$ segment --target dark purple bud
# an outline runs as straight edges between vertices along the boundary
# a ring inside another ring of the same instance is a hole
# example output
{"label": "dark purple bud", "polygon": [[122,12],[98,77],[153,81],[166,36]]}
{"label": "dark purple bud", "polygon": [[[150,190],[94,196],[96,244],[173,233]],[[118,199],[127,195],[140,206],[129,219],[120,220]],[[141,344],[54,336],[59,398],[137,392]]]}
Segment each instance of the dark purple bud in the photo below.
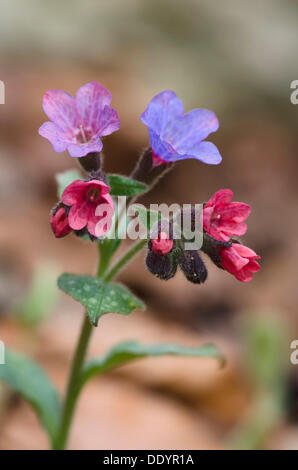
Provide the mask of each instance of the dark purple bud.
{"label": "dark purple bud", "polygon": [[197,251],[193,251],[189,250],[190,251],[183,251],[179,261],[179,265],[186,277],[190,282],[198,284],[205,282],[207,278],[207,270],[204,263],[200,257]]}
{"label": "dark purple bud", "polygon": [[167,280],[173,277],[176,273],[178,264],[178,260],[180,256],[181,252],[180,248],[176,247],[174,243],[172,250],[164,255],[153,250],[152,242],[150,240],[148,243],[148,251],[146,259],[146,265],[150,272],[157,277],[163,280]]}
{"label": "dark purple bud", "polygon": [[173,262],[173,258],[169,254],[165,255],[160,255],[152,251],[148,251],[146,259],[146,263],[147,267],[152,274],[159,278],[163,280],[167,280],[171,278],[176,274],[177,268],[177,263]]}

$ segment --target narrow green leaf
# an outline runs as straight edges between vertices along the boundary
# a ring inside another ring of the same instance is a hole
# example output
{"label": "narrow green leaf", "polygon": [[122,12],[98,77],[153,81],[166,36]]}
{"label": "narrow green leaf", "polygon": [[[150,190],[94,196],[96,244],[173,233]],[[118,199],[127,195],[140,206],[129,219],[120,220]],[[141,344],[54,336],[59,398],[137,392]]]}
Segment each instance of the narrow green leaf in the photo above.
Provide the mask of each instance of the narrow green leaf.
{"label": "narrow green leaf", "polygon": [[53,442],[58,426],[60,411],[60,404],[57,392],[53,385],[40,367],[30,359],[18,353],[7,350],[5,352],[5,364],[0,365],[0,380],[2,380],[15,391],[22,395],[32,406],[36,411],[43,425]]}
{"label": "narrow green leaf", "polygon": [[87,275],[79,275],[64,273],[58,279],[58,284],[59,288],[70,295],[76,300],[86,307],[92,323],[97,326],[98,320],[104,313],[118,313],[128,315],[136,308],[145,309],[144,303],[134,295],[126,288],[120,284],[116,283],[106,283],[95,277]]}
{"label": "narrow green leaf", "polygon": [[82,179],[82,176],[78,169],[71,169],[57,174],[55,176],[58,187],[58,198],[60,199],[64,190],[69,184],[78,179]]}
{"label": "narrow green leaf", "polygon": [[137,195],[143,193],[147,190],[147,185],[138,181],[132,179],[121,175],[112,174],[107,175],[109,185],[111,189],[110,193],[111,195],[126,196],[130,196]]}
{"label": "narrow green leaf", "polygon": [[105,356],[91,360],[85,366],[82,373],[82,383],[84,383],[93,376],[104,373],[110,370],[137,359],[148,357],[171,355],[180,356],[207,357],[213,357],[220,361],[221,366],[224,364],[224,359],[217,347],[211,344],[208,344],[196,347],[190,347],[173,344],[164,344],[142,345],[136,342],[132,341],[118,344],[108,352]]}

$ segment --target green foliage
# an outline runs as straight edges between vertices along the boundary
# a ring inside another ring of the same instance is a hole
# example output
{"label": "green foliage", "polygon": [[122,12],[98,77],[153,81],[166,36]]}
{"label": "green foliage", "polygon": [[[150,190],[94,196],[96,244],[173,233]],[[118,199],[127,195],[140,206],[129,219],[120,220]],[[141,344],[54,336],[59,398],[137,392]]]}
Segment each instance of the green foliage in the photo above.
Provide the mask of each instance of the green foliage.
{"label": "green foliage", "polygon": [[111,189],[110,193],[111,195],[126,196],[132,196],[144,193],[147,189],[147,185],[145,184],[125,176],[114,174],[108,174],[107,176],[109,185]]}
{"label": "green foliage", "polygon": [[64,273],[59,277],[58,282],[59,288],[70,295],[76,300],[86,307],[92,323],[97,326],[98,320],[104,313],[118,313],[126,315],[130,314],[135,308],[145,309],[144,303],[123,286],[116,283],[106,283],[96,277],[85,275],[79,275]]}
{"label": "green foliage", "polygon": [[177,356],[209,357],[213,357],[219,360],[222,365],[224,363],[224,359],[217,347],[211,344],[195,347],[190,347],[173,344],[164,344],[142,345],[133,341],[121,343],[112,348],[105,356],[91,360],[85,366],[82,373],[82,384],[92,377],[106,372],[134,360],[149,357],[153,357],[170,355]]}
{"label": "green foliage", "polygon": [[8,386],[21,395],[31,404],[36,411],[43,425],[52,441],[54,440],[57,430],[60,414],[60,404],[57,392],[53,385],[40,367],[30,359],[18,353],[7,350],[5,352],[5,359],[6,363],[0,366],[0,380],[4,381]]}

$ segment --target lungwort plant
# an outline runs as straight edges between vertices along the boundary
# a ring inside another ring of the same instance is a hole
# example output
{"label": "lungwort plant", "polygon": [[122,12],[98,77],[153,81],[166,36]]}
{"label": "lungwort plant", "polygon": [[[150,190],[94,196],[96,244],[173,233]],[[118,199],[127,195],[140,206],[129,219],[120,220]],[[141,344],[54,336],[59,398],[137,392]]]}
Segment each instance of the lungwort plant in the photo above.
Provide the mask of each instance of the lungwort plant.
{"label": "lungwort plant", "polygon": [[[245,221],[250,212],[250,206],[240,202],[232,202],[233,192],[222,188],[197,210],[196,205],[181,209],[169,217],[135,203],[138,197],[152,188],[178,161],[191,158],[210,165],[218,165],[222,158],[216,146],[205,139],[220,126],[214,112],[204,109],[195,109],[184,114],[183,104],[173,91],[164,91],[153,98],[140,118],[149,130],[150,146],[141,154],[131,177],[103,173],[102,138],[118,130],[120,126],[118,114],[111,106],[111,93],[99,83],[93,82],[80,87],[75,98],[61,90],[50,90],[44,95],[43,108],[49,119],[39,128],[39,134],[49,140],[56,152],[66,151],[79,162],[80,170],[74,169],[57,176],[59,200],[51,213],[50,222],[54,237],[61,238],[71,234],[98,245],[99,260],[95,275],[63,273],[58,279],[59,288],[81,304],[85,309],[82,328],[72,362],[66,393],[63,399],[59,397],[56,389],[40,366],[19,353],[6,350],[6,364],[0,366],[0,378],[33,405],[49,437],[53,449],[62,449],[66,447],[72,419],[80,392],[88,380],[131,361],[151,356],[176,355],[218,358],[222,362],[223,358],[216,346],[207,344],[190,347],[173,344],[142,345],[134,341],[117,344],[102,357],[87,362],[85,358],[90,337],[101,316],[109,312],[128,315],[136,309],[145,309],[144,303],[124,286],[115,281],[119,273],[134,256],[146,248],[146,265],[150,272],[162,280],[170,280],[180,268],[187,280],[195,284],[203,284],[207,278],[207,269],[199,253],[204,251],[218,267],[231,273],[240,281],[248,282],[259,268],[257,253],[241,244],[238,237],[244,235],[247,229]],[[120,256],[116,254],[124,238],[130,238],[130,248]],[[132,205],[138,220],[136,224],[129,215]],[[181,230],[181,224],[185,224],[187,218],[190,230]]]}

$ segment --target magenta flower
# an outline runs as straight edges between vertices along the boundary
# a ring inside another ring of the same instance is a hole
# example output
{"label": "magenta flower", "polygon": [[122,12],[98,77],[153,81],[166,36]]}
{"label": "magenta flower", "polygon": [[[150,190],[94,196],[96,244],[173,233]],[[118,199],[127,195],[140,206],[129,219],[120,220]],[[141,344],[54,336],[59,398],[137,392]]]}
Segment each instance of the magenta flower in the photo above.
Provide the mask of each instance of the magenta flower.
{"label": "magenta flower", "polygon": [[150,139],[150,143],[153,154],[153,165],[155,166],[169,162],[174,162],[185,159],[194,158],[208,164],[219,164],[222,158],[216,146],[210,142],[205,141],[209,134],[216,131],[219,126],[218,120],[215,114],[211,111],[204,109],[195,109],[185,114],[183,104],[173,91],[167,90],[155,96],[150,102],[148,106],[141,116],[141,121],[148,127]]}
{"label": "magenta flower", "polygon": [[237,243],[233,243],[231,247],[217,247],[221,258],[221,266],[227,271],[236,277],[239,281],[246,282],[250,281],[253,277],[253,274],[260,270],[260,266],[256,260],[261,258],[254,251],[247,247],[243,245]]}
{"label": "magenta flower", "polygon": [[246,233],[247,225],[243,222],[249,215],[251,211],[250,205],[239,202],[231,202],[234,193],[228,189],[222,189],[215,193],[204,206],[203,213],[203,224],[205,231],[215,239],[223,241],[228,241],[233,236],[240,236]]}
{"label": "magenta flower", "polygon": [[72,228],[69,226],[67,213],[66,212],[65,207],[61,206],[59,207],[58,205],[58,209],[54,211],[51,217],[50,222],[52,229],[53,232],[56,238],[61,238],[65,236],[71,232]]}
{"label": "magenta flower", "polygon": [[49,140],[56,152],[62,152],[67,149],[72,157],[82,157],[91,152],[100,152],[103,146],[100,137],[108,135],[120,129],[119,118],[117,112],[109,106],[111,102],[111,95],[109,91],[99,83],[95,82],[91,82],[83,86],[77,91],[75,99],[69,94],[62,90],[50,90],[44,95],[43,102],[43,109],[52,122],[46,122],[39,128],[39,134]]}
{"label": "magenta flower", "polygon": [[104,236],[110,229],[113,215],[115,211],[114,203],[109,193],[110,189],[103,181],[94,179],[89,181],[76,180],[71,183],[64,191],[61,199],[64,204],[71,207],[68,216],[68,222],[70,227],[74,230],[80,230],[86,227],[89,233],[93,236],[98,238]]}
{"label": "magenta flower", "polygon": [[154,239],[151,239],[152,251],[158,254],[159,255],[165,255],[171,251],[174,243],[172,239],[170,239],[167,233],[163,231],[158,234],[158,238]]}

